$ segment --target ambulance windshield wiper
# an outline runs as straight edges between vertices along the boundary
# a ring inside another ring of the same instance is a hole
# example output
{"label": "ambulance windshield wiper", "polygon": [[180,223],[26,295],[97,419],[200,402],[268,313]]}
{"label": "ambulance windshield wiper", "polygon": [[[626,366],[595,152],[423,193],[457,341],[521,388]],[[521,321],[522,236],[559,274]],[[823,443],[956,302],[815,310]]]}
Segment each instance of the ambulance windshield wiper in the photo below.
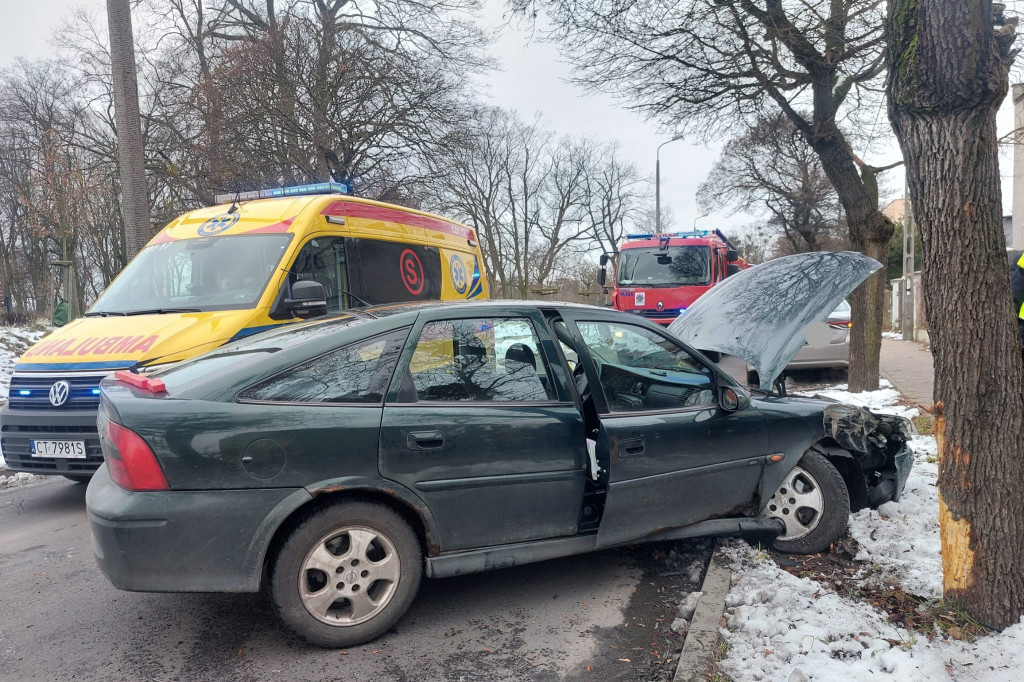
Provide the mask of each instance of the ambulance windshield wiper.
{"label": "ambulance windshield wiper", "polygon": [[197,308],[159,308],[157,309],[140,310],[130,311],[125,311],[121,314],[125,316],[130,316],[150,314],[164,314],[188,312],[201,312],[201,309]]}
{"label": "ambulance windshield wiper", "polygon": [[91,311],[84,314],[84,317],[98,317],[96,316],[105,317],[115,315],[119,316],[123,316],[127,313],[121,312],[95,311]]}

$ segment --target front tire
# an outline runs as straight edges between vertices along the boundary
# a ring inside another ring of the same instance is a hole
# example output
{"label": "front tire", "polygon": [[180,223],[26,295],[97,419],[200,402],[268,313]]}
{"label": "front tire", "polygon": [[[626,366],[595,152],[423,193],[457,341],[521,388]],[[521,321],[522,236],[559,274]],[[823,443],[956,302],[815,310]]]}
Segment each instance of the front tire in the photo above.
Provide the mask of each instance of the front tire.
{"label": "front tire", "polygon": [[365,643],[383,634],[406,612],[416,595],[422,578],[423,558],[420,542],[411,527],[392,509],[382,504],[358,501],[346,501],[337,503],[313,513],[296,527],[285,541],[273,562],[269,578],[269,592],[278,615],[287,626],[310,643],[327,648],[342,648]]}
{"label": "front tire", "polygon": [[812,450],[805,453],[796,467],[791,470],[762,510],[762,515],[782,519],[786,525],[786,532],[775,539],[773,545],[777,551],[788,553],[811,554],[825,551],[846,533],[850,511],[849,492],[838,470],[822,455]]}

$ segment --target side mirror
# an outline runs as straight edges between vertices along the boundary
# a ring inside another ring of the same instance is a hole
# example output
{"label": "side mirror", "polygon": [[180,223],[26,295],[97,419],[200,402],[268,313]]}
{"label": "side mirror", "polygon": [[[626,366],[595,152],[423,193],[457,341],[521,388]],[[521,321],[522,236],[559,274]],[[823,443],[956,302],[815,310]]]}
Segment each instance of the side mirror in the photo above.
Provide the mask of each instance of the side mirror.
{"label": "side mirror", "polygon": [[609,258],[607,254],[602,253],[600,256],[599,261],[601,267],[604,268],[607,264],[609,262]]}
{"label": "side mirror", "polygon": [[599,285],[603,287],[606,283],[607,277],[606,269],[603,267],[601,267],[598,272],[597,281]]}
{"label": "side mirror", "polygon": [[327,313],[327,299],[325,287],[316,281],[301,280],[291,285],[291,297],[284,300],[287,309],[293,316],[305,319]]}
{"label": "side mirror", "polygon": [[730,262],[727,266],[727,271],[726,276],[728,277],[737,274],[741,271],[739,265]]}
{"label": "side mirror", "polygon": [[730,386],[722,386],[719,391],[719,404],[722,410],[726,412],[735,412],[750,406],[750,396],[740,389]]}
{"label": "side mirror", "polygon": [[729,263],[737,261],[739,258],[738,250],[730,249],[726,251],[726,259]]}

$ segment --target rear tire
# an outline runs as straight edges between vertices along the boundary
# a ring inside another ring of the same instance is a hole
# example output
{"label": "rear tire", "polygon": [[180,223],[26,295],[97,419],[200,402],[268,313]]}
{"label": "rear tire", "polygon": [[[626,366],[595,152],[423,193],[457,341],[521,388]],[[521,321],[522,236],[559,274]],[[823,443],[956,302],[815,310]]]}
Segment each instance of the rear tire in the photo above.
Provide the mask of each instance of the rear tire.
{"label": "rear tire", "polygon": [[72,475],[74,474],[64,474],[63,477],[76,483],[83,484],[88,484],[94,474]]}
{"label": "rear tire", "polygon": [[772,544],[776,550],[787,553],[812,554],[825,551],[846,533],[850,512],[849,492],[840,473],[825,457],[811,449],[804,454],[797,466],[789,473],[765,506],[762,515],[779,518],[786,522],[786,533],[777,537]]}
{"label": "rear tire", "polygon": [[268,582],[274,607],[284,624],[308,642],[327,648],[343,648],[368,642],[386,632],[409,608],[419,588],[423,571],[423,556],[420,543],[414,531],[393,509],[382,504],[358,501],[343,501],[312,513],[292,531],[273,560]]}

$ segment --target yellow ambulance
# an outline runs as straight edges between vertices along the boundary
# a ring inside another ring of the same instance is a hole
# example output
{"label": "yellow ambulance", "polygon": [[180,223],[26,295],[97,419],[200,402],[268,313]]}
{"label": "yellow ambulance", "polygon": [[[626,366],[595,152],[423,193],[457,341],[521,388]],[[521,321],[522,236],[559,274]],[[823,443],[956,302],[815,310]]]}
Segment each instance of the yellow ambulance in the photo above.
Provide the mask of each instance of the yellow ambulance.
{"label": "yellow ambulance", "polygon": [[84,482],[103,461],[95,426],[101,378],[121,368],[146,369],[177,362],[231,341],[310,316],[370,304],[437,299],[487,299],[489,290],[477,237],[470,227],[424,212],[349,196],[345,184],[322,183],[219,196],[217,205],[186,213],[168,225],[131,261],[84,316],[51,333],[25,352],[15,366],[7,404],[0,408],[0,448],[9,470],[59,475]]}

